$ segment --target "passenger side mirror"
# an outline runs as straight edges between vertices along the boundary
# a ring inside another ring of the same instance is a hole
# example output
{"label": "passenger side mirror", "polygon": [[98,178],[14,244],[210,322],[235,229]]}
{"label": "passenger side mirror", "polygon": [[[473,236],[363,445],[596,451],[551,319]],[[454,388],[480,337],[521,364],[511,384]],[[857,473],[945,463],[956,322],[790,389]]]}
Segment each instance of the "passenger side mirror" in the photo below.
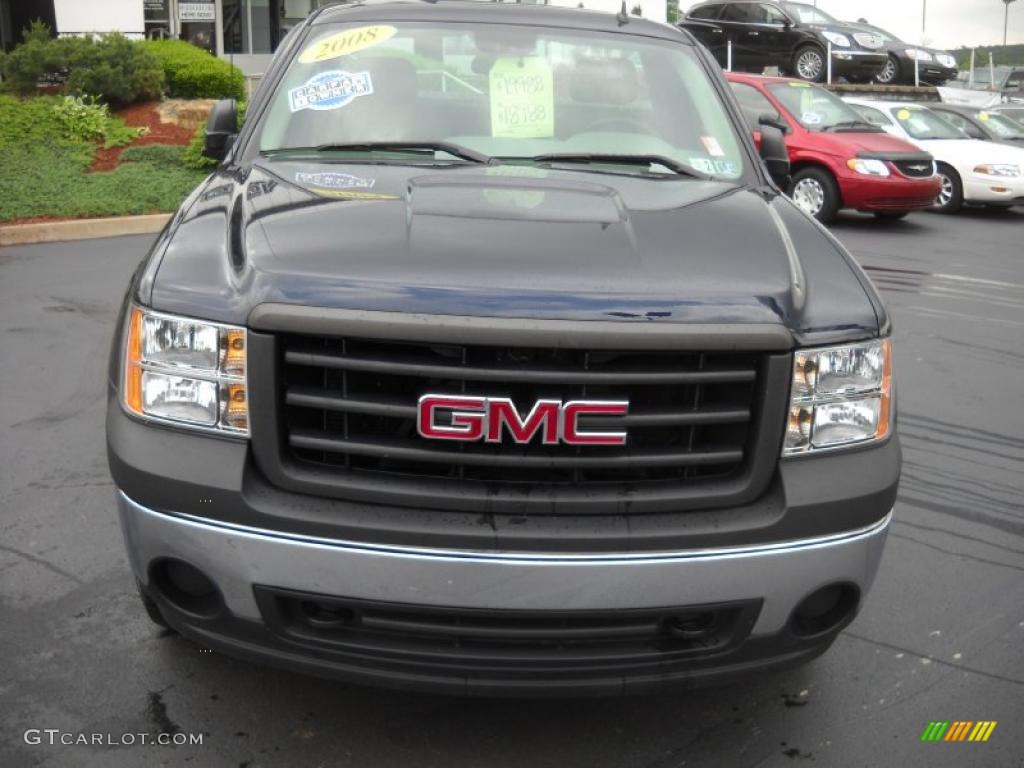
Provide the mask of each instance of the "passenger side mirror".
{"label": "passenger side mirror", "polygon": [[779,125],[780,121],[769,115],[762,115],[759,119],[761,137],[760,146],[760,154],[771,177],[781,188],[786,189],[789,183],[790,164],[783,131]]}
{"label": "passenger side mirror", "polygon": [[206,157],[219,161],[223,160],[227,154],[238,132],[238,120],[237,105],[234,99],[224,99],[215,103],[208,116],[203,153]]}

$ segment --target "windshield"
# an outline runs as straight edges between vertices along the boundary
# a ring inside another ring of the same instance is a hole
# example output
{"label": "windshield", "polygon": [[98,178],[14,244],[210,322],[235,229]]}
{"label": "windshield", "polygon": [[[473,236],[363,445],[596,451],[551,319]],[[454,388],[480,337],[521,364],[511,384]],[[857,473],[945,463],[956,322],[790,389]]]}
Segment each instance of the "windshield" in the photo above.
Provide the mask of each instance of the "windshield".
{"label": "windshield", "polygon": [[899,42],[900,39],[880,28],[869,25],[864,25],[867,30],[879,36],[884,42]]}
{"label": "windshield", "polygon": [[865,124],[862,116],[840,99],[824,89],[804,82],[787,82],[768,85],[769,90],[783,106],[789,114],[806,128],[816,131],[829,129],[841,125],[854,127]]}
{"label": "windshield", "polygon": [[451,164],[463,162],[587,163],[588,167],[615,165],[614,158],[629,158],[628,172],[684,174],[691,169],[718,179],[736,180],[746,172],[739,137],[716,91],[692,48],[638,36],[521,26],[397,22],[386,25],[317,25],[290,64],[256,130],[255,139],[262,153],[294,151],[340,153],[377,162]]}
{"label": "windshield", "polygon": [[793,17],[797,18],[800,22],[805,24],[832,25],[841,24],[835,18],[812,6],[799,3],[793,3],[787,2],[782,4],[783,8]]}
{"label": "windshield", "polygon": [[1000,114],[983,111],[975,113],[975,119],[980,121],[995,135],[1001,138],[1006,138],[1015,139],[1024,138],[1024,127],[1007,117]]}
{"label": "windshield", "polygon": [[917,107],[902,107],[891,111],[908,135],[915,139],[927,140],[932,139],[961,139],[968,138],[966,134],[952,124],[928,109]]}

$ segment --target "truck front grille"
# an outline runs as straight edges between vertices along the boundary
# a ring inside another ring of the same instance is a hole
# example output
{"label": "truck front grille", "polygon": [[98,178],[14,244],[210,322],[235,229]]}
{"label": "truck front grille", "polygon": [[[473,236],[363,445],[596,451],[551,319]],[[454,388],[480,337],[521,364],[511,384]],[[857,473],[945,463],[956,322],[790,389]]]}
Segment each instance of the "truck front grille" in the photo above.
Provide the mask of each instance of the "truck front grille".
{"label": "truck front grille", "polygon": [[[778,369],[770,385],[769,363],[789,356],[734,352],[545,348],[411,342],[361,338],[279,334],[275,337],[277,434],[279,476],[290,478],[307,490],[341,497],[449,509],[492,509],[595,513],[645,508],[676,509],[687,506],[715,506],[764,487],[766,471],[755,471],[755,442],[771,444],[772,456],[760,457],[774,466],[782,424],[777,411],[766,426],[765,389],[779,387]],[[626,430],[628,437],[624,446],[582,446],[529,444],[435,441],[420,436],[416,423],[418,398],[427,393],[509,398],[523,410],[538,400],[627,400],[630,404],[626,417],[583,417],[580,426],[588,430]]]}

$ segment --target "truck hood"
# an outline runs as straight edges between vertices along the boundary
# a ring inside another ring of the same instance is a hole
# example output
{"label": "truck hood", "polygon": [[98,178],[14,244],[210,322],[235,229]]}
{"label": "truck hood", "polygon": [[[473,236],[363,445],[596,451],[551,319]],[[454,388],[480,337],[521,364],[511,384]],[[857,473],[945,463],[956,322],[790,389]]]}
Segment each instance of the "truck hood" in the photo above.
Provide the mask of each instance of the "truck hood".
{"label": "truck hood", "polygon": [[159,251],[138,285],[139,300],[161,310],[243,325],[254,307],[267,303],[450,315],[701,323],[757,323],[783,325],[795,334],[857,339],[878,334],[881,306],[871,285],[835,240],[781,196],[721,182],[509,166],[420,167],[262,160],[248,170],[218,171],[187,202],[155,246]]}

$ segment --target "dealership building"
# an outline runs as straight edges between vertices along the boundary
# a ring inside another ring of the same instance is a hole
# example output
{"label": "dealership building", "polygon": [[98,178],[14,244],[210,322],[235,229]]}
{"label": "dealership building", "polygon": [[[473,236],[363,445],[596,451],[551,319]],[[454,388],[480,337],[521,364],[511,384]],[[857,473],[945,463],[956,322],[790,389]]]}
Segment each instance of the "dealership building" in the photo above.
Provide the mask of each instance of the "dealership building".
{"label": "dealership building", "polygon": [[[0,0],[0,42],[6,51],[18,42],[21,32],[32,20],[41,19],[60,35],[70,35],[116,31],[132,37],[184,39],[234,63],[249,75],[264,72],[273,52],[290,29],[321,5],[334,4],[334,0]],[[528,2],[576,7],[582,5],[589,9],[617,13],[622,5],[621,0],[523,0]],[[663,22],[666,17],[666,0],[627,0],[628,8],[649,19]]]}

